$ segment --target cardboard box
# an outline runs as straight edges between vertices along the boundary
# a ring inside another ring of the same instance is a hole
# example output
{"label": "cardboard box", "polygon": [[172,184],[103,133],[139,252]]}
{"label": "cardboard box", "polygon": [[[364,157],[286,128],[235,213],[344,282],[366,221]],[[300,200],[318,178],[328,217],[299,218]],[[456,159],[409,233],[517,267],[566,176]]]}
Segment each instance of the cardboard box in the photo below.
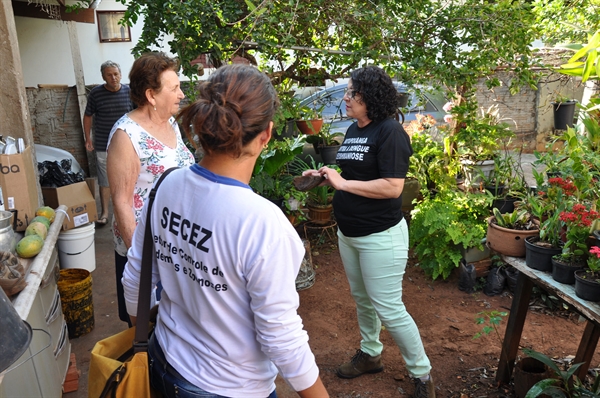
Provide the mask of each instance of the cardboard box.
{"label": "cardboard box", "polygon": [[35,212],[39,205],[39,197],[35,172],[32,152],[31,147],[27,147],[22,153],[9,155],[0,154],[0,186],[2,190],[2,201],[6,210],[17,210],[17,215],[16,231],[24,231],[30,222],[35,216]]}
{"label": "cardboard box", "polygon": [[85,178],[85,182],[86,182],[91,193],[95,200],[96,196],[96,179],[94,178]]}
{"label": "cardboard box", "polygon": [[67,208],[67,214],[63,223],[63,230],[67,230],[81,226],[91,222],[97,221],[97,212],[95,199],[91,193],[86,182],[80,182],[57,188],[42,187],[42,194],[46,205],[56,209],[60,205],[65,205]]}

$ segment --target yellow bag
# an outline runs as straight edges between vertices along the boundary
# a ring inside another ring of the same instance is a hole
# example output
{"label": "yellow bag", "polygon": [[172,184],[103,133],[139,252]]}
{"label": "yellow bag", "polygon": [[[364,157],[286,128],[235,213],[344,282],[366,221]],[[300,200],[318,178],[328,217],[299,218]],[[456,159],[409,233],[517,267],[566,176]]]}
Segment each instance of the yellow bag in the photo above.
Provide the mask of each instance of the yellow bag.
{"label": "yellow bag", "polygon": [[115,397],[123,398],[136,397],[160,397],[158,393],[150,387],[148,360],[147,352],[139,352],[134,355],[132,344],[135,334],[135,326],[124,331],[97,342],[92,350],[88,378],[88,398]]}
{"label": "yellow bag", "polygon": [[166,176],[177,168],[171,168],[164,172],[150,192],[147,205],[147,214],[142,256],[142,270],[140,276],[140,283],[138,300],[137,325],[145,325],[149,327],[133,327],[97,342],[92,350],[88,378],[88,398],[103,398],[107,397],[124,398],[136,397],[145,398],[153,398],[160,397],[160,394],[151,388],[148,362],[147,345],[149,333],[153,329],[153,325],[150,321],[151,315],[150,305],[152,270],[153,246],[150,218],[154,198],[159,185]]}

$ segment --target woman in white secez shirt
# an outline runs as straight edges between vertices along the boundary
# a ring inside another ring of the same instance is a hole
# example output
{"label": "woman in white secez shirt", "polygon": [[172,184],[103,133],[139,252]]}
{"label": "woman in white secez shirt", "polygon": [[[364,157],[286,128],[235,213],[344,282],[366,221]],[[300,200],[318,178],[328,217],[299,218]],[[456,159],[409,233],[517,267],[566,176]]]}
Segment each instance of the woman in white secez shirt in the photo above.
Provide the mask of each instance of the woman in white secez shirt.
{"label": "woman in white secez shirt", "polygon": [[[276,397],[275,378],[279,372],[302,397],[328,397],[308,342],[308,336],[297,313],[299,298],[295,288],[295,280],[304,255],[303,245],[297,233],[278,207],[253,192],[248,185],[256,160],[271,137],[272,119],[278,101],[275,91],[267,76],[250,66],[230,65],[220,68],[198,87],[198,99],[181,112],[180,118],[185,130],[197,136],[204,152],[203,160],[191,167],[176,170],[166,177],[157,192],[150,220],[154,243],[153,282],[161,281],[163,288],[154,336],[148,341],[152,385],[166,397]],[[123,278],[128,312],[135,321],[145,223],[145,215],[135,232]]]}

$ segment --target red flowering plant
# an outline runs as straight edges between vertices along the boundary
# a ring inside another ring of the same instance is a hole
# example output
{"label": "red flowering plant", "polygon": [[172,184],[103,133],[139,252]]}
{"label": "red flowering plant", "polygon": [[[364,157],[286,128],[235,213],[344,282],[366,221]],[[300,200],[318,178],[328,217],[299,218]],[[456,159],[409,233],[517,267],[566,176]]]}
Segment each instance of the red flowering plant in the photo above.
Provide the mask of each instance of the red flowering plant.
{"label": "red flowering plant", "polygon": [[579,264],[584,263],[588,250],[586,241],[590,233],[590,228],[593,222],[599,216],[596,211],[587,209],[586,206],[580,203],[577,203],[572,206],[571,211],[561,211],[559,219],[563,222],[566,227],[566,242],[563,247],[562,253],[555,257],[558,259],[569,264]]}
{"label": "red flowering plant", "polygon": [[573,196],[576,188],[571,181],[558,177],[548,179],[548,183],[537,191],[537,196],[529,195],[525,200],[526,206],[534,217],[540,220],[540,241],[545,242],[553,247],[562,247],[562,241],[561,236],[564,223],[560,216],[567,206],[569,198]]}
{"label": "red flowering plant", "polygon": [[590,254],[588,258],[587,263],[589,270],[587,272],[592,274],[592,278],[597,279],[600,283],[600,247],[596,246],[592,246],[589,252]]}

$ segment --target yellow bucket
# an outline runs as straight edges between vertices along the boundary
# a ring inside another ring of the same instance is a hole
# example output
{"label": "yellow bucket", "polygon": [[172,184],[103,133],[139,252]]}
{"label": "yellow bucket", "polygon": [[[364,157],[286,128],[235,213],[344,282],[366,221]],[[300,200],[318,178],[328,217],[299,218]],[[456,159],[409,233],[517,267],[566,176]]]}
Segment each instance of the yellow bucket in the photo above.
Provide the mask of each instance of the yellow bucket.
{"label": "yellow bucket", "polygon": [[92,294],[92,280],[91,273],[84,269],[70,268],[60,270],[60,277],[58,281],[58,287],[61,298],[62,309],[68,328],[69,338],[75,338],[88,333],[94,328],[94,316]]}

